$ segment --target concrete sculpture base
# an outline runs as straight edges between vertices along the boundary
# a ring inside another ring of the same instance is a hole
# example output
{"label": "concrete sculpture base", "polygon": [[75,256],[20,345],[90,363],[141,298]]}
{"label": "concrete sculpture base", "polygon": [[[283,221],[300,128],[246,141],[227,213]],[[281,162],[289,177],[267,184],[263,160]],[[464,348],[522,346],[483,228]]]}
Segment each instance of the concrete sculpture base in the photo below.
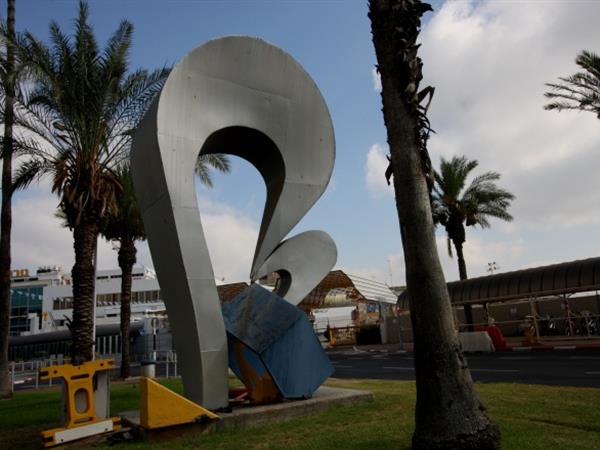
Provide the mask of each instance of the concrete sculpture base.
{"label": "concrete sculpture base", "polygon": [[162,441],[180,437],[186,434],[206,434],[225,431],[236,428],[251,427],[289,421],[314,413],[324,411],[337,406],[351,406],[373,401],[372,392],[323,386],[317,390],[312,398],[303,400],[289,400],[276,404],[256,406],[242,406],[234,408],[231,413],[219,413],[220,420],[208,423],[200,423],[160,429],[151,431],[144,430],[140,425],[140,418],[139,411],[126,412],[121,414],[122,419],[137,432],[142,439],[153,441]]}

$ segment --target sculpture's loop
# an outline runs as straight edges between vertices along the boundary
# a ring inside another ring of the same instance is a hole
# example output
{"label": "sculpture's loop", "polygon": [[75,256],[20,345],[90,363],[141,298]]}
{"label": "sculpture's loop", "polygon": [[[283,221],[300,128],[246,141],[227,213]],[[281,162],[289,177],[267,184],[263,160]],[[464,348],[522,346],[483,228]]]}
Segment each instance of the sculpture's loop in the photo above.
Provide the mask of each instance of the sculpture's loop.
{"label": "sculpture's loop", "polygon": [[292,237],[282,242],[269,257],[257,273],[259,278],[267,275],[272,272],[279,272],[280,278],[276,291],[279,296],[283,297],[289,302],[296,305],[327,275],[334,265],[337,258],[337,250],[333,240],[326,232],[313,230]]}

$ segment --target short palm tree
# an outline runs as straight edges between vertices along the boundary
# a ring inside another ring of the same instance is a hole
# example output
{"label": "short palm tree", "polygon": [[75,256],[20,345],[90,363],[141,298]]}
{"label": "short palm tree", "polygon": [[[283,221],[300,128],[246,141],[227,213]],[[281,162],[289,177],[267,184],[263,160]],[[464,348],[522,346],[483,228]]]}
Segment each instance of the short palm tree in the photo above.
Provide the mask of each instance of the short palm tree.
{"label": "short palm tree", "polygon": [[559,80],[563,82],[559,84],[548,83],[545,85],[552,89],[545,93],[545,97],[554,100],[543,107],[548,110],[576,110],[593,112],[600,120],[600,56],[590,51],[584,50],[576,56],[575,62],[584,70],[567,77],[560,77]]}
{"label": "short palm tree", "polygon": [[117,209],[114,214],[110,216],[102,228],[101,233],[108,240],[119,241],[118,264],[121,270],[121,294],[120,317],[121,339],[121,378],[128,378],[130,374],[129,334],[131,303],[132,269],[136,261],[136,251],[135,242],[146,238],[141,215],[136,201],[131,174],[128,164],[124,164],[115,170],[122,189],[117,199]]}
{"label": "short palm tree", "polygon": [[[465,226],[472,226],[479,225],[483,228],[490,227],[489,218],[497,218],[507,221],[512,221],[512,217],[507,210],[515,196],[511,193],[498,187],[495,183],[501,176],[495,172],[487,172],[474,178],[467,187],[467,179],[472,171],[478,166],[478,161],[456,156],[449,161],[441,157],[440,170],[434,172],[435,183],[432,194],[432,212],[435,222],[445,227],[447,233],[449,253],[452,257],[452,243],[455,248],[461,280],[467,279],[467,271],[463,251],[463,245],[466,240]],[[468,304],[465,308],[466,320],[469,325],[473,324],[471,309]]]}
{"label": "short palm tree", "polygon": [[88,8],[86,2],[80,1],[73,37],[66,36],[55,22],[50,23],[51,46],[47,45],[28,32],[18,38],[17,53],[36,81],[33,87],[18,104],[18,125],[26,129],[36,137],[30,143],[30,158],[18,168],[15,181],[16,188],[21,188],[47,174],[52,180],[51,188],[60,198],[59,208],[74,236],[75,263],[72,270],[74,307],[71,331],[73,339],[72,353],[75,364],[93,358],[93,332],[94,256],[97,239],[102,225],[117,209],[117,198],[123,190],[115,169],[127,156],[133,130],[168,75],[168,68],[150,72],[139,70],[128,74],[128,57],[132,40],[133,26],[124,20],[109,40],[105,49],[101,51],[88,21]]}

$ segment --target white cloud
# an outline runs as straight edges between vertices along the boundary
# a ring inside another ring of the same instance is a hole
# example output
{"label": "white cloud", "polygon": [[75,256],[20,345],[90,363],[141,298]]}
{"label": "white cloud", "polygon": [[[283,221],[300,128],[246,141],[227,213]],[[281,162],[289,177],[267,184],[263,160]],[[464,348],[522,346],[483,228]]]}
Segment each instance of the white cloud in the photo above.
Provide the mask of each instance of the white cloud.
{"label": "white cloud", "polygon": [[203,200],[200,205],[200,215],[213,267],[215,278],[224,279],[226,283],[242,281],[249,282],[249,275],[258,235],[258,224],[248,217],[228,206]]}
{"label": "white cloud", "polygon": [[371,72],[372,76],[373,84],[373,88],[375,91],[380,93],[382,91],[382,87],[381,78],[379,73],[377,70],[377,68],[373,67]]}
{"label": "white cloud", "polygon": [[[497,263],[499,272],[504,272],[525,268],[521,266],[523,257],[525,252],[525,243],[521,240],[505,242],[493,241],[488,238],[484,238],[472,234],[467,236],[467,240],[463,246],[464,256],[469,278],[488,275],[487,271],[488,263],[493,261]],[[436,237],[438,252],[443,269],[446,281],[453,281],[459,278],[457,261],[454,247],[452,247],[452,258],[448,255],[447,240],[446,235],[437,235]]]}
{"label": "white cloud", "polygon": [[438,163],[438,154],[447,157],[463,154],[480,162],[479,171],[495,170],[502,174],[501,185],[515,194],[517,198],[512,209],[515,220],[513,230],[525,226],[532,229],[540,226],[558,228],[594,223],[600,225],[600,213],[594,206],[600,202],[600,178],[594,175],[600,141],[600,124],[594,115],[587,113],[544,111],[546,84],[579,70],[573,61],[577,53],[584,49],[598,50],[593,47],[600,39],[600,30],[595,19],[600,15],[600,2],[528,2],[467,1],[444,3],[422,32],[425,83],[435,86],[436,91],[430,111],[432,126],[437,132],[432,138],[429,146],[434,164]]}
{"label": "white cloud", "polygon": [[[471,233],[463,247],[465,260],[469,277],[475,277],[487,275],[488,262],[496,261],[499,272],[503,272],[525,268],[522,260],[525,255],[526,245],[522,240],[503,242],[491,240]],[[406,268],[403,253],[389,254],[379,265],[357,267],[340,265],[340,269],[347,273],[371,279],[390,285],[405,285],[405,274]],[[436,238],[438,253],[446,281],[453,281],[459,279],[455,249],[452,246],[453,258],[448,255],[446,235],[438,234]],[[531,261],[530,267],[538,266],[539,261]]]}
{"label": "white cloud", "polygon": [[393,190],[391,186],[388,186],[385,177],[385,172],[389,163],[385,153],[381,145],[375,144],[368,150],[365,171],[365,179],[367,190],[375,196],[378,196],[386,194],[393,194]]}
{"label": "white cloud", "polygon": [[[49,265],[61,265],[68,274],[74,263],[73,239],[71,231],[61,226],[61,221],[54,216],[59,198],[50,194],[45,182],[16,196],[13,205],[12,263],[13,268],[27,267],[33,270],[40,266]],[[258,232],[258,224],[227,206],[204,201],[201,206],[201,218],[216,278],[225,278],[225,282],[247,281]],[[112,269],[118,267],[117,256],[110,243],[100,238],[98,245],[98,268],[103,269]],[[153,267],[151,256],[146,242],[137,242],[137,263]]]}
{"label": "white cloud", "polygon": [[403,253],[389,254],[379,265],[367,266],[360,266],[358,267],[341,265],[335,269],[343,270],[346,274],[356,275],[365,278],[374,280],[385,284],[394,286],[401,285],[405,285],[405,267]]}

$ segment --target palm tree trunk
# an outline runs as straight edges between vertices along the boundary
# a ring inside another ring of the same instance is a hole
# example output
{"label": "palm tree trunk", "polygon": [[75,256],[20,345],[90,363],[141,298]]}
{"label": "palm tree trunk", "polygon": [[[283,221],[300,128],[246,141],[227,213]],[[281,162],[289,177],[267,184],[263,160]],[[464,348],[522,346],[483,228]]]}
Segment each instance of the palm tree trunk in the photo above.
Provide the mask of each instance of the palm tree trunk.
{"label": "palm tree trunk", "polygon": [[[463,252],[463,243],[459,241],[455,240],[453,242],[455,247],[457,258],[459,270],[459,274],[460,280],[464,280],[468,279],[466,265]],[[472,307],[469,303],[464,306],[465,319],[467,326],[467,330],[471,332],[474,331]]]}
{"label": "palm tree trunk", "polygon": [[70,326],[73,343],[72,348],[73,364],[80,364],[93,359],[94,310],[95,267],[93,262],[99,230],[97,223],[83,221],[73,229],[74,239],[75,263],[72,270],[73,284],[73,318]]}
{"label": "palm tree trunk", "polygon": [[121,361],[121,378],[125,379],[130,376],[130,353],[129,332],[131,309],[132,270],[136,260],[136,250],[133,238],[122,238],[118,256],[118,262],[122,272],[121,285],[121,306],[120,319],[122,354]]}
{"label": "palm tree trunk", "polygon": [[[0,398],[8,398],[12,396],[12,389],[9,374],[8,346],[10,323],[10,314],[11,248],[12,209],[12,167],[14,108],[14,48],[8,44],[6,51],[6,78],[4,79],[5,101],[4,136],[2,152],[3,163],[2,172],[2,200],[0,216],[0,350]],[[8,0],[7,7],[7,32],[9,39],[14,39],[15,33],[15,0]]]}
{"label": "palm tree trunk", "polygon": [[413,0],[371,0],[370,5],[373,39],[382,82],[383,111],[390,149],[396,201],[406,266],[407,291],[409,295],[415,347],[414,355],[417,387],[416,428],[413,437],[413,449],[499,449],[499,430],[488,418],[485,407],[476,392],[454,328],[450,301],[437,251],[427,183],[424,174],[420,143],[417,139],[417,117],[405,100],[407,85],[417,82],[405,74],[420,66],[415,51],[413,60],[407,61],[397,47],[402,42],[398,34],[409,32],[418,33],[421,3]]}

